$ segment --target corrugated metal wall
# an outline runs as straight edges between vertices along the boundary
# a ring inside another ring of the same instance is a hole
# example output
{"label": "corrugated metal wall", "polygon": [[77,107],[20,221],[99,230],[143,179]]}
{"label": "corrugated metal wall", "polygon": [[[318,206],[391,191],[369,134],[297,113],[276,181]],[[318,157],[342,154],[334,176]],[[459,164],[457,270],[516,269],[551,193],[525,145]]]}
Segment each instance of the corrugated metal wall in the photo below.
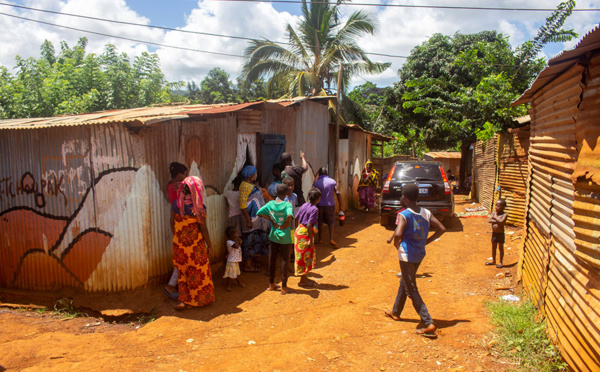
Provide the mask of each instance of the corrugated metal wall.
{"label": "corrugated metal wall", "polygon": [[[214,249],[213,259],[224,256],[224,234],[227,218],[227,207],[223,195],[237,171],[236,160],[237,117],[235,113],[224,113],[204,119],[168,121],[145,126],[119,123],[1,131],[0,146],[2,150],[0,184],[0,286],[35,290],[80,287],[90,291],[116,291],[129,289],[164,280],[172,269],[172,234],[169,227],[170,207],[166,193],[166,185],[169,179],[168,164],[173,161],[184,163],[190,168],[190,174],[201,176],[206,186],[207,223]],[[293,106],[266,110],[271,133],[287,133],[294,149],[305,148],[309,161],[326,164],[328,143],[327,106],[310,101]],[[312,185],[312,174],[307,181]]]}
{"label": "corrugated metal wall", "polygon": [[539,305],[548,322],[548,333],[557,342],[563,356],[573,369],[583,371],[600,371],[600,276],[592,263],[598,263],[597,249],[599,241],[597,232],[600,225],[599,185],[584,178],[576,180],[573,175],[578,163],[582,146],[580,130],[590,133],[586,128],[595,127],[594,149],[598,139],[600,122],[597,112],[600,105],[598,85],[599,78],[598,57],[586,70],[583,64],[578,64],[536,93],[531,103],[531,145],[529,155],[531,170],[528,194],[529,202],[522,265],[522,279],[525,287]]}
{"label": "corrugated metal wall", "polygon": [[500,196],[508,202],[505,210],[508,215],[507,220],[508,224],[516,226],[522,226],[525,219],[527,178],[529,173],[527,157],[529,146],[529,126],[525,129],[517,130],[510,133],[500,133],[498,139],[498,167],[497,174],[498,184],[501,188],[500,194],[496,191],[494,201]]}
{"label": "corrugated metal wall", "polygon": [[496,186],[497,147],[497,141],[498,137],[496,134],[494,137],[484,142],[478,141],[474,144],[473,161],[474,166],[472,175],[473,183],[472,187],[475,192],[475,196],[479,203],[490,211],[493,210],[494,194]]}

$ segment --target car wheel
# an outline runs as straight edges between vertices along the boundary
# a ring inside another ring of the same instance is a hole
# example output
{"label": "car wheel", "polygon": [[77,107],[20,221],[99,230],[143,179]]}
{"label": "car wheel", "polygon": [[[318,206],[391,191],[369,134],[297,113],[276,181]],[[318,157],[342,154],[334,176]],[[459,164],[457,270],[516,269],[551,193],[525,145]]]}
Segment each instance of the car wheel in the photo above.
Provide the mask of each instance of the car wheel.
{"label": "car wheel", "polygon": [[387,215],[382,214],[382,215],[379,216],[379,222],[381,226],[387,226],[389,222],[389,219]]}

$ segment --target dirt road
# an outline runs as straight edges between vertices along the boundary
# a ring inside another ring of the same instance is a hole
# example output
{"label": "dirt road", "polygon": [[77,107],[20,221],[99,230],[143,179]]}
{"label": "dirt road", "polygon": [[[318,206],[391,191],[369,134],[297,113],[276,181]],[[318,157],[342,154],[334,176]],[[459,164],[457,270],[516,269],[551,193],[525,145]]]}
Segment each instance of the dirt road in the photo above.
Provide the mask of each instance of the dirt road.
{"label": "dirt road", "polygon": [[[507,286],[517,289],[515,281],[520,231],[508,228],[505,263],[511,266],[500,270],[483,264],[490,255],[490,229],[486,218],[453,218],[446,234],[426,248],[428,253],[419,270],[418,287],[439,329],[437,340],[425,339],[415,334],[419,319],[409,300],[402,316],[406,321],[396,322],[384,316],[384,310],[392,307],[398,285],[396,274],[399,270],[396,249],[384,243],[393,231],[378,225],[376,212],[350,211],[344,228],[337,228],[336,237],[342,248],[333,251],[326,245],[317,245],[319,263],[311,278],[320,283],[316,289],[297,288],[298,278],[292,277],[289,282],[296,292],[287,295],[266,291],[268,279],[263,273],[243,274],[242,279],[248,287],[225,292],[221,270],[214,273],[217,302],[204,308],[177,312],[158,286],[130,293],[85,295],[72,293],[74,305],[84,311],[92,309],[116,316],[126,312],[152,314],[157,319],[144,325],[141,315],[130,315],[127,323],[112,322],[110,317],[87,317],[71,319],[41,311],[26,311],[0,307],[0,370],[78,370],[252,371],[341,370],[372,371],[474,371],[503,370],[511,365],[493,357],[485,348],[487,336],[491,328],[483,302],[511,292],[495,288]],[[50,305],[57,299],[53,293],[30,294],[0,289],[0,301],[7,303]],[[473,206],[464,196],[457,196],[457,212]],[[496,274],[509,272],[508,277],[499,279]]]}

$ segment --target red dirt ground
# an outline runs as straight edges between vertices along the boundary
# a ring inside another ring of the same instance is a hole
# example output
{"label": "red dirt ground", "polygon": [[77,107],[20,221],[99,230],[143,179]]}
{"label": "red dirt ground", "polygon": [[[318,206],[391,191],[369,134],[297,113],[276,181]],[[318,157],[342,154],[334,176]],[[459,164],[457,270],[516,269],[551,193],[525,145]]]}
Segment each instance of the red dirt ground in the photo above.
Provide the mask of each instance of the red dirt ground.
{"label": "red dirt ground", "polygon": [[[486,347],[492,328],[483,302],[511,292],[496,287],[511,287],[519,292],[515,277],[522,232],[508,227],[505,263],[510,267],[499,269],[483,265],[490,254],[490,227],[485,217],[455,218],[447,224],[448,232],[427,248],[428,254],[419,270],[419,289],[439,329],[437,339],[429,340],[415,334],[419,319],[409,300],[402,316],[406,321],[396,322],[384,316],[384,310],[392,307],[398,285],[396,274],[399,270],[396,250],[385,242],[393,230],[379,226],[376,212],[350,211],[344,227],[336,226],[336,237],[342,248],[333,251],[326,245],[317,245],[319,263],[311,277],[320,283],[314,290],[297,287],[298,278],[292,277],[289,284],[296,291],[288,295],[266,291],[268,279],[263,273],[244,273],[241,278],[247,287],[225,292],[221,268],[215,268],[216,302],[207,307],[179,312],[173,310],[173,302],[162,293],[161,286],[117,294],[41,293],[0,290],[0,353],[0,371],[77,370],[251,371],[342,370],[365,371],[503,371],[511,365],[491,355]],[[49,311],[13,309],[5,303],[50,306],[65,294],[71,296],[75,306],[93,316],[70,319]],[[456,196],[458,213],[473,204],[463,196]],[[143,313],[152,313],[156,320],[148,323],[140,322]],[[508,277],[499,279],[496,274],[509,272]]]}

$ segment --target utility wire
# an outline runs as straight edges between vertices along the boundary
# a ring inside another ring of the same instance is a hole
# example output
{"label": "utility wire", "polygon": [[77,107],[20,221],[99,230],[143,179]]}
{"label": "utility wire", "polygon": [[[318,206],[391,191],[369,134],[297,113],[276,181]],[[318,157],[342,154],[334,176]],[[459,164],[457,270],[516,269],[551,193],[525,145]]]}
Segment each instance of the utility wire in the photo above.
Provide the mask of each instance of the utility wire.
{"label": "utility wire", "polygon": [[96,35],[109,37],[146,44],[169,48],[216,55],[227,56],[232,57],[245,58],[244,56],[240,55],[218,52],[209,51],[190,48],[175,46],[159,43],[148,41],[113,35],[92,31],[77,28],[68,26],[61,25],[39,20],[32,19],[15,15],[0,12],[0,15],[3,15],[23,20],[49,25],[66,29],[73,30],[80,32],[88,33]]}
{"label": "utility wire", "polygon": [[[113,23],[132,26],[143,27],[175,32],[180,32],[190,34],[202,35],[250,41],[263,41],[263,40],[255,38],[228,35],[178,29],[160,26],[142,24],[138,23],[114,20],[96,17],[80,15],[79,14],[67,13],[42,9],[0,2],[0,5],[13,7],[23,9],[40,12],[73,17]],[[381,53],[365,52],[365,54],[379,56],[394,58],[409,58],[406,56],[396,55]],[[271,41],[270,42],[281,45],[292,45],[291,43]],[[63,27],[59,25],[54,25],[58,27]],[[0,13],[1,14],[8,15],[5,13]]]}
{"label": "utility wire", "polygon": [[[471,10],[494,11],[512,11],[535,12],[544,12],[565,11],[569,11],[566,9],[534,8],[513,8],[491,7],[480,7],[458,6],[423,5],[395,4],[382,4],[364,3],[344,2],[338,5],[355,6],[382,7],[411,8],[442,9],[449,10]],[[227,2],[251,2],[294,4],[301,4],[304,2],[300,0],[208,0],[206,1]],[[589,8],[585,9],[572,9],[573,12],[595,12],[600,11],[600,8]],[[327,1],[310,1],[311,4],[333,4]]]}

